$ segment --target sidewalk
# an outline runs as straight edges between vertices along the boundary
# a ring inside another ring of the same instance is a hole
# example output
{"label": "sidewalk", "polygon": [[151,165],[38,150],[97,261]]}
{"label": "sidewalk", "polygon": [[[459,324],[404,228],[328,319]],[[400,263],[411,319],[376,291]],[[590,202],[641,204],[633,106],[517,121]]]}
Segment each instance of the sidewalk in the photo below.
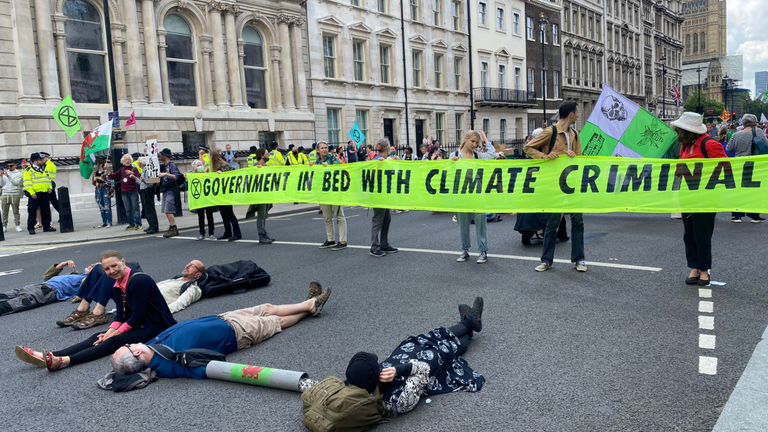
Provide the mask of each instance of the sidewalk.
{"label": "sidewalk", "polygon": [[[142,231],[124,231],[126,225],[115,225],[110,228],[95,228],[102,224],[100,213],[97,207],[93,209],[77,210],[73,209],[72,214],[74,225],[74,232],[66,233],[54,232],[48,233],[38,229],[36,235],[31,235],[24,229],[21,233],[15,230],[13,215],[9,218],[9,229],[5,234],[5,241],[0,241],[0,246],[20,246],[49,245],[69,243],[79,243],[97,240],[112,239],[131,237],[148,236]],[[275,204],[269,213],[270,217],[320,209],[318,204],[303,204],[284,203]],[[183,216],[176,218],[177,226],[179,230],[199,227],[197,215],[190,212],[185,202]],[[152,235],[155,236],[160,235],[168,229],[168,222],[164,214],[159,213],[161,207],[157,206],[160,233]],[[243,220],[248,206],[234,206],[234,211],[239,221]],[[52,217],[55,229],[59,230],[58,214],[52,209]],[[22,228],[25,228],[27,214],[25,205],[21,209],[22,223]],[[221,226],[221,217],[217,213],[214,218],[217,226]],[[116,209],[113,205],[113,222],[117,221]],[[148,227],[146,220],[142,219],[144,229]]]}

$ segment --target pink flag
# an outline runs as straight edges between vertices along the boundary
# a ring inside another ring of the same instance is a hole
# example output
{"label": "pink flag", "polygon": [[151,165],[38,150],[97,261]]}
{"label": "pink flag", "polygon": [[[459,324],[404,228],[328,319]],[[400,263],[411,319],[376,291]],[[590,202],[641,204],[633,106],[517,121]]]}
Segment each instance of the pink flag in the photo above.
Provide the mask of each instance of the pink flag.
{"label": "pink flag", "polygon": [[133,113],[131,114],[126,122],[125,127],[126,127],[137,124],[136,123],[135,112],[131,112]]}

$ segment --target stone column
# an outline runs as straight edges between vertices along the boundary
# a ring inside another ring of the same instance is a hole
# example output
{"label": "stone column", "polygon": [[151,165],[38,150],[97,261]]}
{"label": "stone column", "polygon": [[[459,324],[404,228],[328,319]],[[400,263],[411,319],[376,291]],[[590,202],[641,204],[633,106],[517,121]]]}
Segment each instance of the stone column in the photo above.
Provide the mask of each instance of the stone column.
{"label": "stone column", "polygon": [[47,101],[49,100],[57,102],[61,100],[59,89],[58,77],[56,64],[51,17],[50,3],[46,0],[35,0],[35,15],[40,68],[43,98]]}
{"label": "stone column", "polygon": [[68,59],[66,47],[66,36],[64,28],[64,24],[67,19],[63,14],[56,14],[54,17],[55,27],[54,34],[56,43],[57,57],[57,64],[59,76],[59,85],[62,97],[65,97],[71,94],[70,78],[68,64]]}
{"label": "stone column", "polygon": [[116,87],[118,102],[120,104],[128,104],[125,79],[123,52],[123,44],[125,40],[123,36],[125,28],[124,24],[111,24],[112,32],[113,51],[115,60],[114,64],[115,68]]}
{"label": "stone column", "polygon": [[270,48],[271,56],[271,60],[272,68],[271,66],[272,82],[271,87],[273,90],[272,95],[274,102],[272,106],[274,111],[283,112],[284,110],[282,103],[282,97],[280,77],[280,67],[281,60],[280,60],[282,48],[278,45],[272,45]]}
{"label": "stone column", "polygon": [[239,38],[238,42],[238,67],[240,74],[241,92],[243,99],[243,106],[248,107],[247,95],[246,82],[244,66],[244,56],[245,58],[244,49],[245,41]]}
{"label": "stone column", "polygon": [[165,101],[162,98],[162,88],[160,68],[158,53],[158,43],[155,25],[154,0],[142,0],[142,16],[144,31],[144,44],[146,63],[149,94],[149,102],[152,104],[161,104]]}
{"label": "stone column", "polygon": [[303,43],[301,29],[305,22],[304,18],[295,18],[291,26],[292,54],[295,63],[294,86],[296,104],[299,110],[308,110],[308,103],[307,99],[305,67],[303,57]]}
{"label": "stone column", "polygon": [[217,107],[214,103],[210,65],[210,57],[212,36],[204,35],[199,38],[203,57],[202,60],[203,84],[205,101],[204,102],[207,109],[214,109]]}
{"label": "stone column", "polygon": [[282,68],[281,73],[283,92],[284,107],[288,110],[295,110],[294,92],[291,89],[293,85],[293,70],[291,54],[289,31],[289,23],[294,19],[286,15],[280,15],[276,18],[279,28],[279,40],[283,48],[281,51],[281,60]]}
{"label": "stone column", "polygon": [[243,106],[243,100],[241,82],[241,78],[239,68],[239,50],[237,44],[237,39],[235,25],[235,14],[239,12],[239,6],[230,6],[225,13],[225,28],[227,51],[227,57],[229,85],[231,102],[231,106],[239,108]]}
{"label": "stone column", "polygon": [[17,74],[18,96],[19,103],[33,103],[42,102],[38,77],[37,61],[34,48],[31,46],[34,39],[34,32],[32,24],[31,11],[29,0],[13,0],[11,3],[12,13],[13,39]]}
{"label": "stone column", "polygon": [[158,58],[161,82],[162,96],[164,104],[171,104],[169,92],[169,85],[166,53],[167,45],[165,41],[165,37],[168,33],[164,28],[160,27],[157,31],[158,43]]}
{"label": "stone column", "polygon": [[227,91],[227,82],[226,59],[224,53],[224,48],[222,27],[221,10],[222,5],[212,2],[207,7],[209,12],[210,22],[210,26],[213,38],[213,44],[212,48],[214,60],[214,72],[216,87],[216,103],[219,108],[226,108],[230,106]]}
{"label": "stone column", "polygon": [[128,55],[129,75],[130,79],[131,97],[131,102],[136,105],[145,105],[146,101],[144,93],[143,82],[143,66],[141,56],[141,46],[139,36],[138,22],[136,4],[136,0],[123,0],[123,10],[126,29],[126,47]]}

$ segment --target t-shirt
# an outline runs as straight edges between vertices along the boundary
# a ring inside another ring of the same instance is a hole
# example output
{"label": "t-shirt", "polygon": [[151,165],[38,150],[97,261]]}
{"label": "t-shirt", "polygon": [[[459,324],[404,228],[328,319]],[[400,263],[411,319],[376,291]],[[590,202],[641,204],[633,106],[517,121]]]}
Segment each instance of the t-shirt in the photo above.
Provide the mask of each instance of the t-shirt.
{"label": "t-shirt", "polygon": [[74,298],[77,296],[77,291],[86,276],[87,275],[81,274],[75,275],[62,275],[53,277],[43,283],[56,290],[57,300],[61,301]]}
{"label": "t-shirt", "polygon": [[[179,323],[163,331],[146,345],[161,344],[166,346],[177,352],[197,348],[209,349],[226,355],[237,350],[237,341],[235,333],[231,326],[222,319],[215,316],[208,316]],[[167,360],[158,354],[154,354],[148,366],[157,372],[159,377],[172,378],[186,377],[196,379],[207,379],[204,366],[193,368],[185,367],[175,361]]]}

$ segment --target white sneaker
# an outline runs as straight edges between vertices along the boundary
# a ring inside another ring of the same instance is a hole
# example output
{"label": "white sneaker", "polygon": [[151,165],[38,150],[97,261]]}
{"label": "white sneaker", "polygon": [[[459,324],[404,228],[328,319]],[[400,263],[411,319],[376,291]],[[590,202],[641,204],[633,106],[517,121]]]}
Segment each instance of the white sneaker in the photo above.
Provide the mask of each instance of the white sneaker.
{"label": "white sneaker", "polygon": [[586,262],[583,260],[578,262],[575,265],[575,269],[580,272],[586,272],[587,270]]}
{"label": "white sneaker", "polygon": [[154,204],[156,206],[161,206],[161,202],[159,201],[155,201]]}
{"label": "white sneaker", "polygon": [[552,266],[551,264],[543,263],[542,263],[536,267],[535,270],[535,271],[539,272],[543,272],[549,270]]}
{"label": "white sneaker", "polygon": [[8,231],[7,230],[6,227],[3,227],[3,231],[4,233]]}
{"label": "white sneaker", "polygon": [[15,228],[17,232],[21,232],[23,229],[19,226],[17,225]]}

